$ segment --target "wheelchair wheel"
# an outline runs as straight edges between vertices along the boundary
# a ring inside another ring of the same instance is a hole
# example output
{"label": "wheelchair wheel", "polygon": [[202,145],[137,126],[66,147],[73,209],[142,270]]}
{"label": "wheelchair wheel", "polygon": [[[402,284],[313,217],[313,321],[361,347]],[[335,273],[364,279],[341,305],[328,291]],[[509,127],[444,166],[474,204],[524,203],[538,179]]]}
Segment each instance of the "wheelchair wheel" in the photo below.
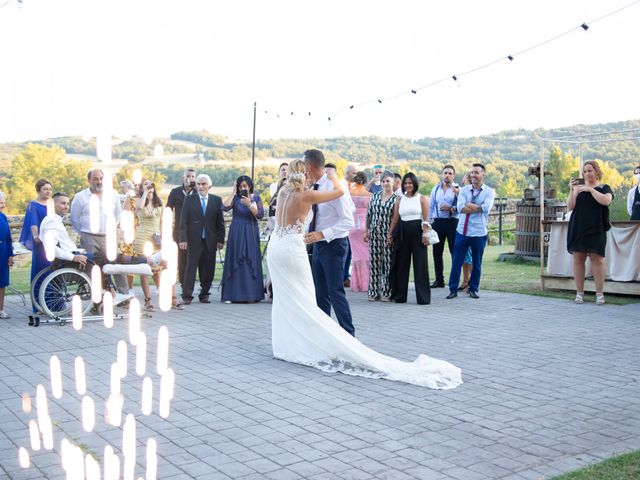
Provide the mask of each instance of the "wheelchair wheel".
{"label": "wheelchair wheel", "polygon": [[74,295],[78,295],[81,300],[81,310],[83,317],[90,310],[93,304],[91,297],[91,282],[89,276],[85,273],[72,268],[63,268],[52,272],[43,280],[39,294],[40,306],[44,313],[52,318],[56,318],[70,316],[72,312],[72,299]]}
{"label": "wheelchair wheel", "polygon": [[39,296],[35,286],[39,286],[46,276],[50,274],[52,270],[50,266],[48,266],[36,274],[36,275],[31,283],[30,294],[32,304],[36,311],[43,311],[39,303]]}

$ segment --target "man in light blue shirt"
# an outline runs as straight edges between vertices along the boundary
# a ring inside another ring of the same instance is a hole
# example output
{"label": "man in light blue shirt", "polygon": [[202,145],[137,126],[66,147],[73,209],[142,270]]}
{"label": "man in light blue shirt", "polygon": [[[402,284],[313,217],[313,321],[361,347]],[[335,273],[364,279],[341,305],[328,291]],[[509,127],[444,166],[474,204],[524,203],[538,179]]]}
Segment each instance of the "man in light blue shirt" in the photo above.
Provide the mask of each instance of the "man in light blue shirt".
{"label": "man in light blue shirt", "polygon": [[453,258],[453,254],[456,234],[456,229],[458,224],[457,203],[457,196],[459,192],[459,186],[454,182],[455,176],[455,168],[451,165],[445,165],[442,174],[442,181],[435,185],[431,192],[429,202],[429,221],[433,229],[437,232],[439,239],[439,243],[433,245],[433,253],[435,276],[435,281],[431,284],[431,288],[444,288],[445,284],[443,270],[443,257],[445,240],[447,241],[449,252]]}
{"label": "man in light blue shirt", "polygon": [[459,214],[459,220],[457,228],[453,258],[449,281],[450,294],[446,298],[451,299],[457,297],[461,268],[468,249],[471,248],[473,263],[468,292],[470,297],[475,299],[480,298],[478,294],[481,272],[482,258],[488,235],[488,217],[494,202],[495,194],[493,189],[484,184],[485,166],[479,163],[474,163],[470,172],[471,184],[462,188],[458,196],[457,207]]}

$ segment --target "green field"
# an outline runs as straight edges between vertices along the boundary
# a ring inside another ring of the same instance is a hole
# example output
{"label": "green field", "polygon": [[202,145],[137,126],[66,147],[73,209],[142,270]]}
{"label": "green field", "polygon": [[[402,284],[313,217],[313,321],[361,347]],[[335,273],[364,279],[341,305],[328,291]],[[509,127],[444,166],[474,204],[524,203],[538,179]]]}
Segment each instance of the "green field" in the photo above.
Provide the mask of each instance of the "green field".
{"label": "green field", "polygon": [[610,458],[600,463],[586,467],[576,471],[554,477],[549,480],[633,480],[640,479],[640,449],[630,453]]}
{"label": "green field", "polygon": [[[576,293],[570,291],[546,290],[541,289],[539,264],[522,261],[511,261],[503,262],[498,260],[499,254],[513,251],[513,246],[507,245],[500,246],[487,246],[484,255],[480,289],[534,295],[558,298],[573,299]],[[11,286],[22,292],[27,293],[29,288],[29,264],[11,270]],[[640,302],[640,298],[636,297],[607,294],[607,303],[621,305]],[[451,263],[451,257],[446,249],[444,257],[444,264],[445,280],[448,279]],[[430,280],[434,279],[432,251],[429,247],[429,258]],[[222,267],[217,265],[214,285],[219,282],[222,272]],[[587,301],[591,301],[593,296],[587,294]],[[135,285],[139,285],[138,278]]]}

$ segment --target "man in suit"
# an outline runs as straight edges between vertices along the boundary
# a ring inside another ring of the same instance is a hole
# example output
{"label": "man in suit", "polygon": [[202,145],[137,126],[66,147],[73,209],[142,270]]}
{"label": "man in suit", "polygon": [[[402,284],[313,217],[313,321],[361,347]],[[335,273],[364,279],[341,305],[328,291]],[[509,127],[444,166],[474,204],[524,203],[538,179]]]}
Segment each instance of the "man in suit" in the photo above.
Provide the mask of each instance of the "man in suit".
{"label": "man in suit", "polygon": [[[181,213],[185,198],[195,194],[195,184],[196,174],[194,168],[187,168],[183,174],[183,184],[171,190],[167,202],[167,208],[173,209],[174,215],[174,220],[173,237],[175,242],[179,244],[179,232]],[[184,273],[186,265],[187,250],[178,250],[178,280],[182,288],[184,280]]]}
{"label": "man in suit", "polygon": [[[335,200],[313,206],[314,217],[309,227],[309,231],[305,236],[305,241],[308,245],[313,243],[312,266],[312,272],[316,293],[316,301],[319,308],[330,316],[332,306],[335,311],[340,326],[350,334],[356,336],[349,305],[347,301],[344,289],[343,271],[344,261],[348,246],[347,238],[349,231],[354,225],[353,214],[348,195],[344,195]],[[333,189],[333,185],[325,173],[325,161],[323,153],[318,150],[307,150],[304,154],[308,177],[314,182],[313,189],[321,191]]]}
{"label": "man in suit", "polygon": [[201,289],[199,295],[200,303],[210,303],[209,294],[215,271],[216,251],[222,249],[225,237],[225,229],[221,197],[208,193],[212,183],[209,175],[201,174],[196,177],[196,186],[197,194],[185,197],[180,219],[179,234],[179,248],[187,251],[187,255],[182,294],[184,304],[189,305],[193,298],[196,269],[199,276]]}

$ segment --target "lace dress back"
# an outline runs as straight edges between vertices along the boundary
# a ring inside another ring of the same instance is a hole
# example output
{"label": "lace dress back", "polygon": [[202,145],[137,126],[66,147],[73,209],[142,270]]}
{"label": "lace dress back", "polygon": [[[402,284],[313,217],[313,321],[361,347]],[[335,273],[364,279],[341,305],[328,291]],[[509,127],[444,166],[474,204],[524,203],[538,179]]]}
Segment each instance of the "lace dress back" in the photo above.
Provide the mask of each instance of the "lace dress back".
{"label": "lace dress back", "polygon": [[301,220],[297,214],[294,218],[291,218],[289,224],[284,221],[289,217],[288,213],[290,213],[287,208],[289,200],[292,196],[295,202],[295,191],[286,187],[281,190],[282,199],[278,199],[276,210],[276,216],[275,227],[273,235],[277,237],[282,237],[287,235],[304,234],[311,221],[313,214],[310,208],[304,220]]}

